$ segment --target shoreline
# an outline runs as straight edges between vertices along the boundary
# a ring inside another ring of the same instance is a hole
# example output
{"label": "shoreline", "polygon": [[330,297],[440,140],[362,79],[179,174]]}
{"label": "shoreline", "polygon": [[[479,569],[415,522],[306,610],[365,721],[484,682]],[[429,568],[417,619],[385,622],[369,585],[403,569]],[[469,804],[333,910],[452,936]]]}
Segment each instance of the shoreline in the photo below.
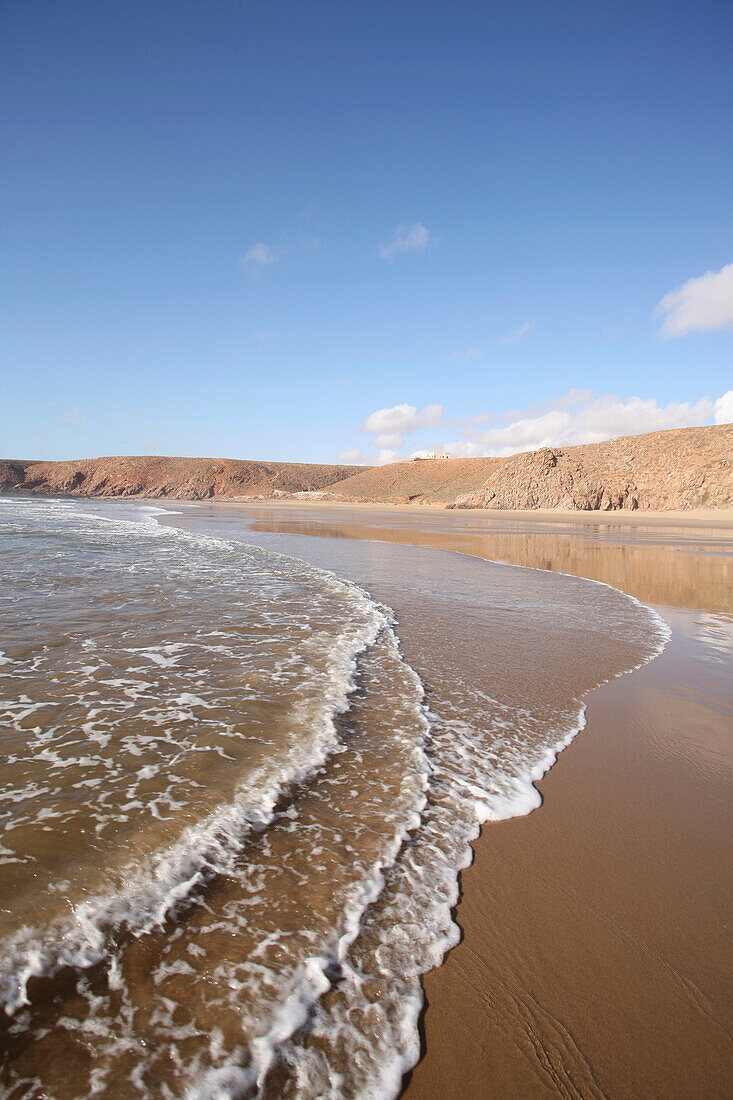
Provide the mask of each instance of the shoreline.
{"label": "shoreline", "polygon": [[195,506],[235,506],[243,508],[283,508],[296,510],[300,508],[317,511],[328,509],[359,512],[386,511],[406,515],[437,515],[482,519],[487,521],[518,520],[526,522],[596,524],[611,526],[671,526],[733,529],[733,508],[719,509],[693,509],[682,511],[600,510],[586,511],[563,509],[528,509],[452,508],[443,503],[410,504],[374,501],[370,502],[305,498],[236,499],[219,497],[208,500],[173,500],[169,498],[139,498],[173,505],[180,504]]}
{"label": "shoreline", "polygon": [[[703,853],[726,854],[730,827],[731,773],[713,777],[698,763],[708,737],[716,751],[724,748],[725,727],[710,728],[705,704],[688,700],[690,684],[680,686],[680,672],[693,653],[678,620],[670,647],[647,664],[592,691],[586,701],[586,728],[535,785],[543,803],[536,813],[482,826],[471,866],[464,871],[458,920],[464,933],[460,944],[424,979],[423,1058],[406,1080],[402,1095],[409,1100],[430,1100],[448,1093],[477,1099],[488,1094],[519,1096],[718,1097],[727,1094],[733,1075],[728,992],[731,980],[727,925],[732,906],[730,866],[706,865]],[[733,715],[733,694],[720,684],[710,703]],[[680,775],[679,754],[685,753],[691,769]],[[667,741],[660,751],[658,733]]]}
{"label": "shoreline", "polygon": [[524,514],[517,514],[513,520],[486,524],[465,521],[466,513],[434,509],[417,516],[408,508],[389,510],[374,506],[360,506],[352,512],[310,504],[302,509],[290,507],[217,503],[213,506],[190,504],[191,509],[211,507],[211,515],[219,520],[245,516],[252,531],[391,543],[466,554],[486,560],[561,573],[602,582],[649,605],[657,603],[733,611],[733,511],[729,521],[712,528],[701,523],[650,526],[648,532],[638,525],[573,524],[573,512],[562,518],[553,517],[557,527],[536,524]]}
{"label": "shoreline", "polygon": [[157,495],[126,495],[42,493],[8,488],[0,493],[4,497],[38,501],[65,499],[82,503],[87,502],[156,504],[162,507],[235,507],[245,509],[271,508],[300,509],[319,511],[326,509],[359,512],[383,511],[411,516],[430,515],[454,516],[486,520],[489,527],[492,522],[513,521],[611,526],[662,526],[733,529],[733,508],[709,509],[691,509],[678,511],[640,510],[502,509],[480,508],[453,508],[444,503],[414,503],[379,501],[355,501],[335,498],[317,499],[313,497],[217,497],[196,499]]}
{"label": "shoreline", "polygon": [[[674,619],[669,647],[649,663],[592,691],[586,700],[586,727],[535,785],[543,804],[538,813],[483,824],[470,867],[461,873],[457,916],[462,941],[422,980],[426,998],[421,1024],[422,1058],[405,1079],[403,1094],[409,1100],[434,1100],[438,1096],[532,1095],[710,1097],[722,1095],[733,1080],[733,1055],[726,1029],[725,939],[720,916],[733,910],[726,892],[730,869],[725,865],[722,887],[706,870],[699,849],[716,859],[726,851],[723,810],[731,791],[731,758],[720,729],[733,703],[722,684],[712,691],[694,630],[700,616],[655,602],[652,609]],[[668,756],[677,753],[694,773],[711,728],[717,751],[726,757],[721,779],[696,784],[692,799],[684,768],[667,768]],[[299,534],[364,538],[331,504],[307,502],[308,517],[321,510],[322,530],[297,527]],[[247,512],[256,530],[291,530],[295,525],[274,515],[284,502],[236,506],[236,513]],[[713,560],[722,578],[732,546],[733,523],[720,520],[727,533],[712,556],[685,546],[681,558]],[[397,541],[427,547],[418,530],[400,529]],[[711,526],[705,521],[670,523],[666,514],[654,525],[693,529]],[[394,515],[397,509],[351,504],[350,514],[382,511]],[[493,513],[489,519],[542,520],[538,515]],[[579,513],[551,514],[550,521],[578,521]],[[678,550],[640,545],[637,550],[654,555]],[[722,602],[723,586],[701,601],[712,605]],[[463,517],[468,513],[432,508],[423,513]],[[733,617],[723,614],[718,625],[733,633]],[[704,670],[700,685],[689,672],[691,664]],[[379,541],[392,541],[390,528],[375,532]],[[291,514],[304,504],[289,501],[282,511]],[[642,517],[629,517],[628,529],[643,526]],[[400,510],[402,519],[415,515],[412,507]],[[726,894],[722,909],[715,887]],[[579,526],[598,519],[585,514]]]}
{"label": "shoreline", "polygon": [[[729,839],[733,832],[733,676],[733,528],[543,525],[524,518],[477,527],[461,513],[361,510],[141,503],[122,510],[98,501],[81,509],[98,520],[126,513],[143,533],[159,524],[212,536],[192,546],[225,540],[274,552],[298,577],[304,561],[366,589],[372,601],[393,609],[401,654],[421,682],[434,720],[423,734],[433,777],[420,823],[360,924],[353,974],[367,976],[364,1025],[353,1038],[402,1062],[384,1095],[430,1100],[445,1096],[649,1097],[722,1097],[733,1085],[733,1025],[728,994],[733,985],[728,931],[733,902]],[[380,790],[378,762],[400,747],[401,696],[390,671],[376,693],[355,694],[343,755],[335,754],[323,783],[296,795],[334,832],[322,883],[324,905],[338,899],[337,867],[350,868],[360,829],[367,843],[391,802]],[[349,970],[314,1002],[313,1020],[284,1047],[273,1082],[327,1038],[336,1005],[360,1004],[361,983],[350,984]],[[238,633],[250,612],[247,561],[236,552],[225,605],[201,603]],[[264,928],[272,911],[309,921],[299,876],[283,891],[285,862],[273,859],[273,897],[262,897]],[[141,1003],[154,994],[139,963],[161,949],[148,939],[129,945],[128,990]],[[375,1059],[368,1072],[371,1092],[395,1063]],[[279,855],[300,850],[288,816]],[[191,1010],[208,1001],[207,962]],[[230,954],[214,939],[210,961],[217,969]],[[345,1068],[336,1044],[327,1057],[337,1076]],[[207,642],[203,676],[216,681]],[[258,927],[246,902],[242,930]],[[45,1057],[46,1037],[26,1057]],[[369,657],[364,667],[365,683],[377,672]],[[258,632],[269,617],[266,590]],[[242,1026],[235,1006],[232,1040]],[[367,1066],[349,1057],[357,1077]],[[378,811],[372,828],[367,807]]]}

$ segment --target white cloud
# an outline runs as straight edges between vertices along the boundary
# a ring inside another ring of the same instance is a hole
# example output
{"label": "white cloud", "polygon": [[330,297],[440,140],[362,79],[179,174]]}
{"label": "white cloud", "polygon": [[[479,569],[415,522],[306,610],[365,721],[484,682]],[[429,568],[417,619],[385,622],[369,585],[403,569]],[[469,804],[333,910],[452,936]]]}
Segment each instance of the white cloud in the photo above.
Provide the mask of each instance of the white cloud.
{"label": "white cloud", "polygon": [[401,454],[397,449],[384,448],[379,450],[377,458],[377,464],[382,465],[398,461],[403,460],[405,456]]}
{"label": "white cloud", "polygon": [[375,460],[373,456],[363,452],[358,448],[341,451],[336,457],[336,462],[351,465],[373,465]]}
{"label": "white cloud", "polygon": [[86,416],[85,411],[77,407],[61,413],[54,418],[57,423],[64,424],[75,427],[79,427],[85,422]]}
{"label": "white cloud", "polygon": [[247,251],[240,259],[241,266],[251,275],[255,277],[266,267],[270,266],[277,262],[279,258],[279,254],[277,250],[270,245],[260,242],[250,247]]}
{"label": "white cloud", "polygon": [[680,287],[663,297],[654,314],[664,318],[660,333],[663,338],[668,339],[683,336],[693,332],[700,332],[718,329],[733,328],[733,263],[724,266],[719,272],[710,271],[699,277],[690,279]]}
{"label": "white cloud", "polygon": [[535,322],[530,321],[508,332],[501,337],[499,342],[503,345],[511,345],[516,343],[522,339],[526,334],[534,328]]}
{"label": "white cloud", "polygon": [[447,357],[448,360],[454,362],[468,362],[483,359],[485,354],[483,347],[478,346],[474,346],[461,351],[456,350],[450,353]]}
{"label": "white cloud", "polygon": [[382,448],[398,448],[402,446],[404,442],[404,436],[398,432],[386,432],[378,435],[373,442],[373,445]]}
{"label": "white cloud", "polygon": [[485,410],[472,416],[460,417],[454,417],[450,422],[450,427],[455,428],[460,427],[471,428],[480,426],[489,422],[495,418],[487,411]]}
{"label": "white cloud", "polygon": [[714,419],[716,424],[724,424],[733,423],[733,390],[729,390],[714,402]]}
{"label": "white cloud", "polygon": [[445,414],[442,406],[436,404],[425,406],[422,410],[418,411],[417,407],[407,404],[401,404],[378,410],[368,416],[362,427],[363,431],[370,433],[378,433],[393,432],[404,435],[425,427],[432,427],[442,423]]}
{"label": "white cloud", "polygon": [[377,410],[368,416],[360,430],[374,436],[369,445],[378,449],[376,461],[381,464],[401,459],[400,449],[404,446],[406,436],[419,430],[444,424],[445,412],[442,406],[435,404],[426,406],[420,410],[415,406],[407,404],[400,404],[394,406]]}
{"label": "white cloud", "polygon": [[589,405],[593,402],[594,394],[592,390],[586,388],[582,389],[573,387],[563,395],[551,399],[545,403],[542,411]]}
{"label": "white cloud", "polygon": [[398,226],[391,241],[386,244],[379,244],[379,255],[384,260],[391,261],[398,255],[406,253],[424,253],[431,239],[428,229],[418,221],[412,225],[402,225]]}
{"label": "white cloud", "polygon": [[625,400],[610,394],[594,397],[589,392],[576,390],[554,400],[551,408],[536,415],[518,415],[507,425],[481,431],[465,431],[462,440],[447,446],[453,454],[464,456],[505,456],[546,446],[568,446],[593,443],[620,436],[640,434],[676,427],[699,426],[710,422],[720,403],[723,416],[730,411],[726,403],[727,395],[714,405],[708,397],[701,398],[697,403],[671,402],[663,406],[654,399],[631,397]]}
{"label": "white cloud", "polygon": [[[375,436],[370,445],[378,449],[376,460],[380,464],[405,459],[405,436],[420,429],[465,427],[460,439],[447,443],[434,436],[427,444],[429,449],[447,450],[455,457],[507,456],[548,446],[561,447],[595,443],[621,436],[629,436],[674,428],[733,423],[733,389],[714,400],[704,396],[695,402],[670,402],[662,406],[655,398],[621,397],[610,394],[598,396],[588,389],[572,389],[563,394],[527,409],[492,418],[486,413],[447,420],[442,405],[430,405],[420,410],[408,403],[378,410],[367,418],[361,430]],[[342,452],[338,460],[373,463],[376,459],[356,452]],[[482,427],[493,419],[495,426]]]}
{"label": "white cloud", "polygon": [[592,404],[594,393],[589,389],[581,389],[573,387],[564,394],[529,406],[524,410],[509,410],[502,414],[501,419],[511,421],[524,418],[537,417],[553,410]]}

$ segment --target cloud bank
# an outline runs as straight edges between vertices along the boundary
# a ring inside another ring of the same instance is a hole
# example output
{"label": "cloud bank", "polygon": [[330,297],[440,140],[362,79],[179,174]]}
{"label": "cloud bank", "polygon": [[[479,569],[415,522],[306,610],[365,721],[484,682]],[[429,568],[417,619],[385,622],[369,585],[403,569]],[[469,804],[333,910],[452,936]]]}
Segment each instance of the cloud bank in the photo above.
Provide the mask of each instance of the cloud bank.
{"label": "cloud bank", "polygon": [[671,339],[697,332],[733,328],[733,263],[724,266],[719,272],[710,271],[699,277],[690,279],[680,287],[666,295],[658,304],[655,315],[664,318],[660,331],[662,338]]}
{"label": "cloud bank", "polygon": [[[447,450],[455,457],[502,457],[547,446],[560,447],[594,443],[621,436],[643,434],[667,429],[733,422],[733,389],[713,400],[705,396],[696,401],[660,403],[654,398],[622,397],[610,394],[596,395],[591,390],[574,388],[542,404],[505,413],[502,417],[491,417],[486,413],[447,420],[444,408],[436,404],[419,409],[407,403],[377,410],[368,416],[359,430],[373,436],[369,445],[374,451],[344,451],[338,457],[340,461],[381,464],[407,458],[414,452],[414,441],[408,454],[406,445],[408,435],[426,429],[443,429],[442,439],[431,431],[430,449]],[[446,429],[464,427],[460,438],[445,443]]]}
{"label": "cloud bank", "polygon": [[588,392],[575,390],[559,397],[534,415],[513,413],[510,423],[484,430],[463,432],[463,439],[447,445],[452,454],[463,456],[505,456],[546,446],[570,446],[600,442],[615,437],[640,434],[678,427],[703,426],[715,416],[715,406],[707,396],[696,402],[672,402],[661,406],[655,398],[644,399],[634,396],[624,399],[610,393],[596,397]]}

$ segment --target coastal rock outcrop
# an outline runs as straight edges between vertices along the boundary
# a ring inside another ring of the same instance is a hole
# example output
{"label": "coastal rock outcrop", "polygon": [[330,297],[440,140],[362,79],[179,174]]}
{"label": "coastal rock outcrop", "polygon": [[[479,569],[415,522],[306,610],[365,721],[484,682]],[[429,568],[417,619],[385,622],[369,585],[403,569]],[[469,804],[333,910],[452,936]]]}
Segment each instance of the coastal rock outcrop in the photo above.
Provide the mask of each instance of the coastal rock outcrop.
{"label": "coastal rock outcrop", "polygon": [[237,499],[320,491],[349,476],[360,468],[355,466],[157,457],[114,457],[64,462],[0,461],[0,490],[32,493],[87,497],[135,497],[204,500],[220,497]]}
{"label": "coastal rock outcrop", "polygon": [[544,448],[538,451],[522,454],[510,460],[498,471],[491,476],[477,494],[461,496],[453,507],[488,507],[501,509],[550,508],[577,510],[608,510],[638,507],[638,499],[634,494],[634,487],[629,478],[609,470],[602,475],[587,469],[582,460],[570,452],[558,449]]}
{"label": "coastal rock outcrop", "polygon": [[478,491],[459,496],[451,506],[457,508],[602,510],[688,510],[694,508],[719,508],[733,506],[733,424],[710,427],[679,429],[566,448],[546,448],[513,456],[493,472]]}
{"label": "coastal rock outcrop", "polygon": [[63,462],[0,460],[0,491],[91,497],[133,497],[205,500],[217,498],[237,500],[289,498],[385,504],[443,504],[453,508],[526,509],[564,509],[584,511],[645,510],[662,511],[733,507],[733,424],[677,429],[571,447],[549,447],[508,457],[489,457],[406,461],[375,467],[159,457],[115,457]]}

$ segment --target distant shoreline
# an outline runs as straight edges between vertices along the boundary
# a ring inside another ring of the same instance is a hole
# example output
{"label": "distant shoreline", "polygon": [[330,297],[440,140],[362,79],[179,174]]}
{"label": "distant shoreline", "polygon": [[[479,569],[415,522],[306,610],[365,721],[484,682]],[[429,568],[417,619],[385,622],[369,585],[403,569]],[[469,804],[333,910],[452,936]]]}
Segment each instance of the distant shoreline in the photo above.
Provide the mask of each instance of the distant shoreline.
{"label": "distant shoreline", "polygon": [[586,525],[663,526],[733,528],[733,507],[706,509],[630,511],[621,509],[609,510],[464,508],[455,511],[442,503],[413,503],[345,500],[330,496],[322,499],[295,496],[217,497],[202,500],[145,494],[111,496],[102,494],[76,495],[59,492],[0,488],[0,495],[35,500],[58,498],[79,501],[98,501],[128,503],[156,503],[173,507],[202,505],[321,510],[325,508],[362,512],[386,511],[404,515],[436,514],[478,518],[490,524],[513,519],[529,520],[547,523],[573,522]]}
{"label": "distant shoreline", "polygon": [[681,511],[653,511],[601,510],[585,511],[566,509],[501,509],[471,508],[454,510],[441,503],[421,503],[411,504],[384,502],[369,502],[326,499],[284,498],[242,499],[215,498],[209,501],[161,501],[159,503],[221,506],[234,505],[253,508],[277,508],[319,510],[326,508],[332,510],[343,509],[358,512],[376,512],[385,510],[391,513],[408,515],[433,514],[481,519],[489,525],[505,520],[518,519],[546,523],[570,521],[586,525],[661,526],[672,524],[676,526],[733,528],[733,507],[713,509],[698,508]]}

